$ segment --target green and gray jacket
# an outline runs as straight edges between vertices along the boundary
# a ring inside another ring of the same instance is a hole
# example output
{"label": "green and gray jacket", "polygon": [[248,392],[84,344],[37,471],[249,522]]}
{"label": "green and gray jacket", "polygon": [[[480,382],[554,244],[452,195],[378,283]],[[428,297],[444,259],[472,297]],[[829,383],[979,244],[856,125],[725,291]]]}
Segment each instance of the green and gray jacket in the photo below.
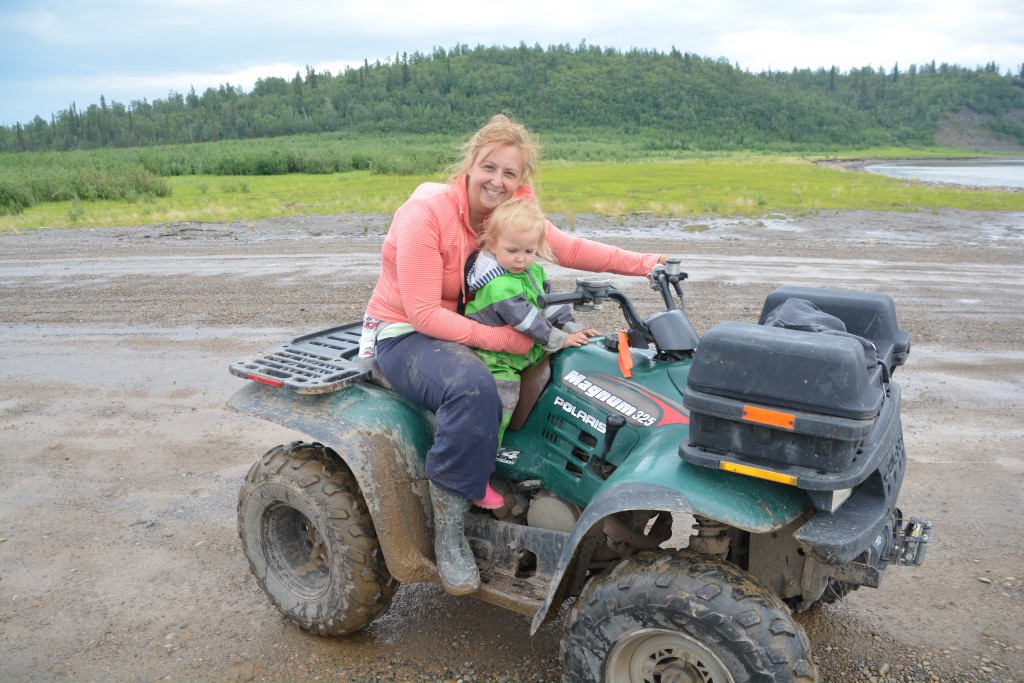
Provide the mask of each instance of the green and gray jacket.
{"label": "green and gray jacket", "polygon": [[542,311],[538,308],[537,300],[540,295],[550,293],[550,284],[545,270],[536,262],[520,273],[512,273],[499,266],[491,252],[481,251],[467,274],[467,285],[474,298],[466,304],[465,316],[490,326],[510,325],[534,340],[534,345],[526,355],[477,349],[477,353],[497,378],[517,381],[519,373],[547,354],[560,350],[569,334],[584,329],[575,320],[568,305],[554,305]]}

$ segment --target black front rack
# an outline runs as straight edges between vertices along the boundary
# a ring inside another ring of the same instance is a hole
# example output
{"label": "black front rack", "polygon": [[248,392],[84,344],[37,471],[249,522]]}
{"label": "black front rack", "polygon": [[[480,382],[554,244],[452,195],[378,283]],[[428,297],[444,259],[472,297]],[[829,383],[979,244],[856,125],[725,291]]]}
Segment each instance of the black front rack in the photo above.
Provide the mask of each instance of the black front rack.
{"label": "black front rack", "polygon": [[355,383],[369,379],[370,369],[351,361],[358,354],[362,323],[356,322],[297,337],[288,343],[235,362],[230,365],[230,372],[236,376],[303,394],[317,394],[333,392]]}

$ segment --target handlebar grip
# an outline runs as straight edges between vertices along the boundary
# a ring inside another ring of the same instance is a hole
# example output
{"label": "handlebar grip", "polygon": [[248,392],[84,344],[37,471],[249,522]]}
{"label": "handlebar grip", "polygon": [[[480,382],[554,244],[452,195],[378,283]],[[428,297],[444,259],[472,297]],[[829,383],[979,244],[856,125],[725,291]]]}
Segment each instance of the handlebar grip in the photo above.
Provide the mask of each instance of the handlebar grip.
{"label": "handlebar grip", "polygon": [[537,301],[538,307],[542,309],[552,305],[567,303],[575,304],[584,301],[584,292],[578,288],[575,292],[555,293],[547,295],[539,295]]}

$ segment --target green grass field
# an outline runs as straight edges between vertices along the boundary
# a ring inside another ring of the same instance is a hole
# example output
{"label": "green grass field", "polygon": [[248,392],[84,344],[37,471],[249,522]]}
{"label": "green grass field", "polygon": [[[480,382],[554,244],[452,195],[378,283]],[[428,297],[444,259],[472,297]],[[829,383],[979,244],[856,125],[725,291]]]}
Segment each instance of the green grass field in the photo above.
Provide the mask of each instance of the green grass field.
{"label": "green grass field", "polygon": [[[940,187],[822,166],[807,157],[731,154],[682,160],[618,163],[545,162],[536,180],[538,192],[545,211],[567,214],[594,213],[613,216],[641,212],[678,217],[789,215],[828,210],[930,211],[945,208],[1024,212],[1024,193]],[[183,221],[228,222],[292,215],[361,212],[392,213],[420,182],[444,180],[440,175],[382,175],[360,170],[345,173],[260,176],[181,176],[165,178],[171,190],[168,197],[146,196],[129,200],[75,200],[48,202],[32,206],[20,214],[0,216],[0,231],[50,227],[112,227]]]}

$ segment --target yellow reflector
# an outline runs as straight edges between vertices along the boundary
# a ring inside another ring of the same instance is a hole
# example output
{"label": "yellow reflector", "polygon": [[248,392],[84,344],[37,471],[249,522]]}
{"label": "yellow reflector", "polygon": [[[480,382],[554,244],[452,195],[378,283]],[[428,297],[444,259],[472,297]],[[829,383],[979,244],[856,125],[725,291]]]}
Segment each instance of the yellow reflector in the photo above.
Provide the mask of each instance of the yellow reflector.
{"label": "yellow reflector", "polygon": [[742,419],[764,425],[772,426],[791,431],[795,428],[795,415],[751,406],[743,405]]}
{"label": "yellow reflector", "polygon": [[798,477],[739,464],[724,461],[720,461],[719,468],[723,470],[785,484],[793,486],[796,486],[798,482]]}

